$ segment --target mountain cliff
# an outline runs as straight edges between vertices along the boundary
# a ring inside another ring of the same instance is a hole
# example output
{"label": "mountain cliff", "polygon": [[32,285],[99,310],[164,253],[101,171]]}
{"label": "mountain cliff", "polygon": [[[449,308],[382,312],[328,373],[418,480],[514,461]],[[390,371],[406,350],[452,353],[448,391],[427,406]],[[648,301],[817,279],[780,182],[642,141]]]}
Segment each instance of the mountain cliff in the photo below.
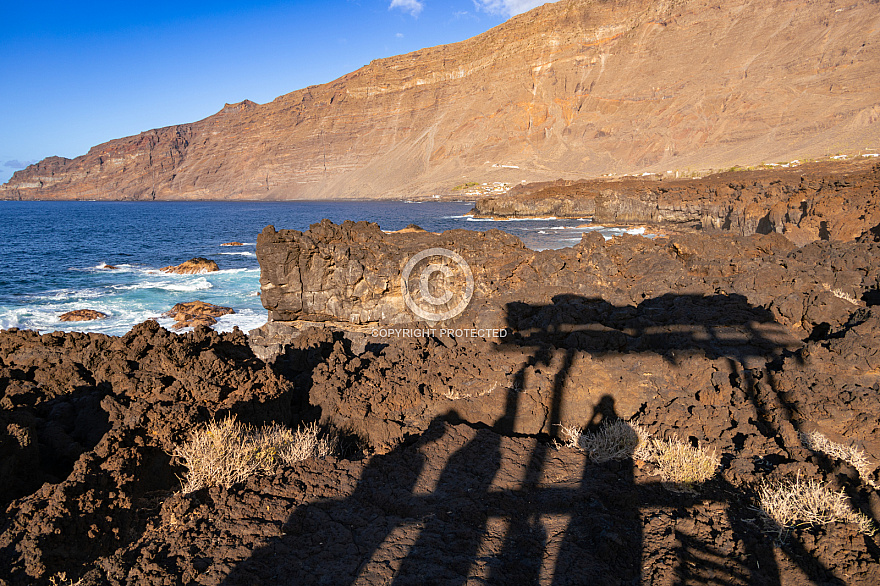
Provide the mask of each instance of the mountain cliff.
{"label": "mountain cliff", "polygon": [[104,143],[73,160],[53,156],[16,173],[0,190],[0,199],[270,199],[415,196],[446,191],[465,180],[520,182],[619,173],[695,169],[788,160],[880,147],[880,4],[875,0],[734,0],[721,3],[704,0],[566,0],[534,9],[470,40],[379,60],[327,84],[296,90],[262,106],[249,101],[226,105],[219,113],[197,122],[158,129]]}

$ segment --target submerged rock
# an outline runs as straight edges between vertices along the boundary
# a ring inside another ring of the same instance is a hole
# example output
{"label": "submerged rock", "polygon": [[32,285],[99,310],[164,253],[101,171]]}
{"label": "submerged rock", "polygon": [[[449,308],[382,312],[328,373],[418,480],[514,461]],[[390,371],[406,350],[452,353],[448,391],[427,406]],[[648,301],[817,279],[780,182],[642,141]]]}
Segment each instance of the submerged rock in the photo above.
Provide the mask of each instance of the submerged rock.
{"label": "submerged rock", "polygon": [[223,243],[219,246],[243,246],[243,243],[239,242],[229,242],[225,243]]}

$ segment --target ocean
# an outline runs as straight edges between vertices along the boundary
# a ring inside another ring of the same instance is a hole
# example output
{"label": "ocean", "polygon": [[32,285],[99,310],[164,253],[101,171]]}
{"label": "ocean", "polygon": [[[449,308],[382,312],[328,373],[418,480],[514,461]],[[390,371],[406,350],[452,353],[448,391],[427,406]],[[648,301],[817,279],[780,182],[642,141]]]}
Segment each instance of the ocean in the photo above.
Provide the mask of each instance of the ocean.
{"label": "ocean", "polygon": [[[246,331],[264,325],[268,316],[259,299],[259,267],[255,252],[257,235],[269,223],[280,229],[304,230],[325,217],[337,223],[348,220],[377,222],[383,230],[397,230],[414,223],[432,232],[460,228],[482,231],[497,227],[522,239],[526,246],[537,250],[570,246],[578,242],[583,232],[598,230],[608,239],[624,230],[591,225],[588,220],[562,220],[553,218],[503,221],[477,220],[465,215],[474,204],[466,202],[436,202],[414,203],[394,201],[248,202],[34,202],[0,201],[0,329],[16,328],[49,331],[80,331],[122,335],[143,320],[152,319],[169,328],[173,321],[160,316],[178,302],[198,300],[234,308],[236,314],[220,317],[215,329],[229,332],[235,325]],[[158,269],[200,256],[216,261],[221,271],[198,275],[163,274]],[[74,309],[93,309],[109,315],[106,319],[88,322],[61,322],[57,316]],[[240,241],[244,246],[223,248],[222,243]]]}

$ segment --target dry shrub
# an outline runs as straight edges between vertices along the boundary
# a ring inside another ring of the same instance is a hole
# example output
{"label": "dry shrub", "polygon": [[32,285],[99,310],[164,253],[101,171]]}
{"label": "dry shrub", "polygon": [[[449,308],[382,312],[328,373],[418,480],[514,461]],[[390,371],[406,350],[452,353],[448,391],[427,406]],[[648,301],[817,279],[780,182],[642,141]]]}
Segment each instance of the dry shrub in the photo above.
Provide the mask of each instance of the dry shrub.
{"label": "dry shrub", "polygon": [[688,486],[704,482],[712,478],[720,465],[720,457],[714,449],[705,448],[701,446],[696,447],[676,439],[674,440],[654,440],[654,461],[658,467],[661,478],[665,481]]}
{"label": "dry shrub", "polygon": [[584,433],[581,429],[574,426],[561,426],[561,437],[563,445],[583,451],[591,461],[599,463],[615,460],[623,460],[631,457],[655,464],[658,469],[658,473],[664,481],[688,486],[706,481],[713,476],[720,464],[720,458],[715,451],[700,447],[694,447],[679,440],[659,440],[651,438],[647,431],[638,423],[621,420],[603,424],[597,431]]}
{"label": "dry shrub", "polygon": [[566,446],[582,450],[592,462],[600,463],[615,460],[623,460],[631,457],[645,459],[648,454],[647,449],[650,445],[650,437],[646,430],[637,423],[618,419],[612,422],[606,422],[597,431],[584,433],[578,428],[574,426],[562,426],[561,431],[563,442]]}
{"label": "dry shrub", "polygon": [[828,457],[845,461],[854,467],[863,481],[876,490],[880,489],[877,483],[870,478],[873,468],[864,452],[854,445],[847,446],[834,442],[818,431],[808,433],[799,433],[801,442],[807,449],[824,454]]}
{"label": "dry shrub", "polygon": [[832,490],[826,485],[813,480],[802,480],[799,473],[797,478],[766,482],[759,489],[759,506],[764,516],[775,524],[779,529],[780,538],[791,529],[800,526],[822,525],[835,522],[854,523],[859,527],[859,531],[869,536],[876,532],[876,528],[870,518],[852,508],[843,490],[837,492]]}
{"label": "dry shrub", "polygon": [[228,488],[254,475],[274,473],[279,467],[314,457],[325,457],[334,453],[336,441],[333,435],[321,434],[316,424],[312,423],[296,431],[277,425],[256,428],[237,422],[232,416],[223,420],[210,422],[192,433],[187,442],[176,449],[173,455],[180,459],[188,470],[184,480],[183,493],[189,493],[208,486],[222,486]]}

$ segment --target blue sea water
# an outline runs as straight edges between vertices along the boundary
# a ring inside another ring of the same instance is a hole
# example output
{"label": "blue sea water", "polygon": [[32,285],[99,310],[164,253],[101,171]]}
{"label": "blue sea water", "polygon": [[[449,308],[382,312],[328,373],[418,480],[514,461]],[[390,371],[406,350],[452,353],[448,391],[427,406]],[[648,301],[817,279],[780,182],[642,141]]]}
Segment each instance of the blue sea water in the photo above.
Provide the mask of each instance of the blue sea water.
{"label": "blue sea water", "polygon": [[[26,202],[0,201],[0,329],[16,328],[46,331],[89,331],[121,335],[143,320],[154,318],[168,328],[173,320],[159,317],[177,303],[198,300],[233,308],[237,313],[219,318],[216,330],[227,331],[236,326],[246,331],[264,324],[268,316],[259,299],[259,267],[255,253],[256,236],[269,223],[280,229],[304,230],[326,217],[337,223],[348,220],[377,222],[383,230],[398,230],[412,223],[431,231],[463,228],[483,231],[497,227],[515,235],[532,249],[560,248],[578,243],[584,231],[599,230],[607,239],[622,230],[586,225],[589,221],[546,219],[502,221],[476,220],[466,215],[473,203],[459,202],[412,203],[379,201],[301,202]],[[158,268],[178,264],[198,255],[216,261],[221,271],[197,275],[162,274]],[[106,320],[68,323],[57,320],[60,314],[83,307],[109,314]],[[219,246],[231,240],[246,244],[237,248]],[[117,270],[106,270],[105,265],[117,266]]]}

